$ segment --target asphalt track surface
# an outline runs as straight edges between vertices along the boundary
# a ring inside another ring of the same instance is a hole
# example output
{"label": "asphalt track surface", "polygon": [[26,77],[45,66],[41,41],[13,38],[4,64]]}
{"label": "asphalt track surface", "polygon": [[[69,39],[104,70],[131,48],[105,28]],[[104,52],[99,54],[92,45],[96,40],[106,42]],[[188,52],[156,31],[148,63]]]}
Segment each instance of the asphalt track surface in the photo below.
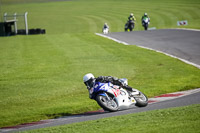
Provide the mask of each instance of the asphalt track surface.
{"label": "asphalt track surface", "polygon": [[[200,65],[200,31],[181,30],[171,29],[166,30],[159,30],[145,31],[123,32],[115,33],[111,33],[105,36],[108,36],[127,43],[133,45],[137,45],[146,47],[161,51],[178,57],[187,60],[196,64]],[[170,108],[174,107],[185,106],[193,104],[200,104],[200,88],[199,91],[191,94],[173,99],[156,102],[150,104],[146,107],[142,108],[133,107],[135,108],[111,113],[109,112],[105,112],[101,111],[84,114],[77,115],[64,117],[57,119],[53,119],[37,122],[33,124],[28,124],[24,126],[20,126],[5,128],[0,130],[0,132],[4,133],[9,132],[15,132],[35,129],[48,127],[69,124],[74,123],[91,120],[95,120],[103,118],[115,116],[141,112],[160,109]]]}
{"label": "asphalt track surface", "polygon": [[17,132],[22,131],[35,129],[49,127],[55,126],[68,124],[86,121],[91,120],[95,120],[103,118],[116,116],[128,114],[141,112],[154,110],[161,109],[177,107],[181,106],[185,106],[193,104],[200,104],[200,89],[196,89],[198,90],[194,93],[191,93],[191,94],[176,98],[170,100],[166,100],[159,102],[152,103],[145,107],[141,108],[136,107],[126,110],[115,112],[95,112],[86,114],[82,114],[73,116],[64,117],[57,119],[53,119],[46,121],[42,122],[42,120],[39,124],[31,125],[33,126],[28,126],[17,128],[16,127],[8,129],[4,129],[0,131],[0,132],[4,133],[13,132]]}
{"label": "asphalt track surface", "polygon": [[175,29],[162,29],[158,30],[141,31],[125,32],[120,32],[110,33],[105,36],[110,37],[126,43],[130,45],[136,45],[160,51],[171,55],[185,60],[196,64],[200,66],[200,30],[195,30]]}

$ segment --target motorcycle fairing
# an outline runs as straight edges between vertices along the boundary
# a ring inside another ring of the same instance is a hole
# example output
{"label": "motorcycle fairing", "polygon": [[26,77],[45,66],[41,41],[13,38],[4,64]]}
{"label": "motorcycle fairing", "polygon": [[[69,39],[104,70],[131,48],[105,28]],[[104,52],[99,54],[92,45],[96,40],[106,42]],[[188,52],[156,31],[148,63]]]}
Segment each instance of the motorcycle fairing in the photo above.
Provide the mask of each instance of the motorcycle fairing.
{"label": "motorcycle fairing", "polygon": [[109,82],[110,83],[106,83],[96,82],[94,86],[94,87],[93,91],[94,89],[92,96],[94,100],[97,94],[100,95],[101,95],[106,97],[108,93],[109,94],[113,95],[113,97],[116,101],[118,105],[119,109],[122,109],[130,107],[130,106],[135,104],[136,102],[134,98],[133,97],[129,97],[129,96],[128,92],[124,89],[123,88],[119,89],[120,88],[116,86]]}
{"label": "motorcycle fairing", "polygon": [[103,92],[107,92],[114,95],[113,91],[110,89],[113,85],[113,84],[109,82],[110,83],[106,83],[96,82],[94,85],[92,96],[92,99],[95,99],[96,95],[100,93],[101,94],[103,95]]}

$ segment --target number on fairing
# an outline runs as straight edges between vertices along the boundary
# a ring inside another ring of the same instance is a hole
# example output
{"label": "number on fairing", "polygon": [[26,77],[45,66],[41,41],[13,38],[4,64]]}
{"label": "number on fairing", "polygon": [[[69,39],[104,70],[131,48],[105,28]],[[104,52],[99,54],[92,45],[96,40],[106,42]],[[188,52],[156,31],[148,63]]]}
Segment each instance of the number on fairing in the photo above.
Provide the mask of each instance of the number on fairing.
{"label": "number on fairing", "polygon": [[112,90],[116,97],[120,95],[120,89],[112,89]]}

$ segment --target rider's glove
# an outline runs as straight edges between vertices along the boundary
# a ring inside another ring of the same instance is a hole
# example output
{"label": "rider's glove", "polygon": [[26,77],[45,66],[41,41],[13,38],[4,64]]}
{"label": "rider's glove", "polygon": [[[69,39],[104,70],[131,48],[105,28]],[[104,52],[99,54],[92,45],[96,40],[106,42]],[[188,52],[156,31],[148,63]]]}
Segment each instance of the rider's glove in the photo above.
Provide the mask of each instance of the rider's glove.
{"label": "rider's glove", "polygon": [[121,82],[120,83],[121,85],[119,86],[124,87],[125,86],[124,82],[119,81]]}

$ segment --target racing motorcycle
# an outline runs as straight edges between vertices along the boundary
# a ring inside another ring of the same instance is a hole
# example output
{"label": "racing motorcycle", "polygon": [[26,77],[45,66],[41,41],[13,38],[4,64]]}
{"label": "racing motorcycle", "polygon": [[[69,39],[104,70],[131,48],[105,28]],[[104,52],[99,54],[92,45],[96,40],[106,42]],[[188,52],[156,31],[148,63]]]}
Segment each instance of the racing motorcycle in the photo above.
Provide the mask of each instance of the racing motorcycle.
{"label": "racing motorcycle", "polygon": [[125,31],[129,31],[127,30],[132,31],[134,29],[134,25],[135,25],[134,21],[128,21],[125,25]]}
{"label": "racing motorcycle", "polygon": [[[110,83],[103,83],[97,82],[93,88],[92,99],[95,99],[100,106],[106,111],[114,112],[115,111],[132,108],[132,107],[136,106],[140,107],[144,107],[148,105],[148,100],[147,96],[138,90],[137,89],[133,89],[132,93],[128,91],[119,86],[113,84],[109,82]],[[128,85],[128,80],[124,78],[119,80],[125,85]]]}
{"label": "racing motorcycle", "polygon": [[103,33],[104,34],[108,34],[109,32],[109,28],[104,28],[102,29]]}
{"label": "racing motorcycle", "polygon": [[144,28],[144,30],[147,30],[148,28],[149,22],[149,18],[145,17],[144,17],[142,21],[142,24]]}

